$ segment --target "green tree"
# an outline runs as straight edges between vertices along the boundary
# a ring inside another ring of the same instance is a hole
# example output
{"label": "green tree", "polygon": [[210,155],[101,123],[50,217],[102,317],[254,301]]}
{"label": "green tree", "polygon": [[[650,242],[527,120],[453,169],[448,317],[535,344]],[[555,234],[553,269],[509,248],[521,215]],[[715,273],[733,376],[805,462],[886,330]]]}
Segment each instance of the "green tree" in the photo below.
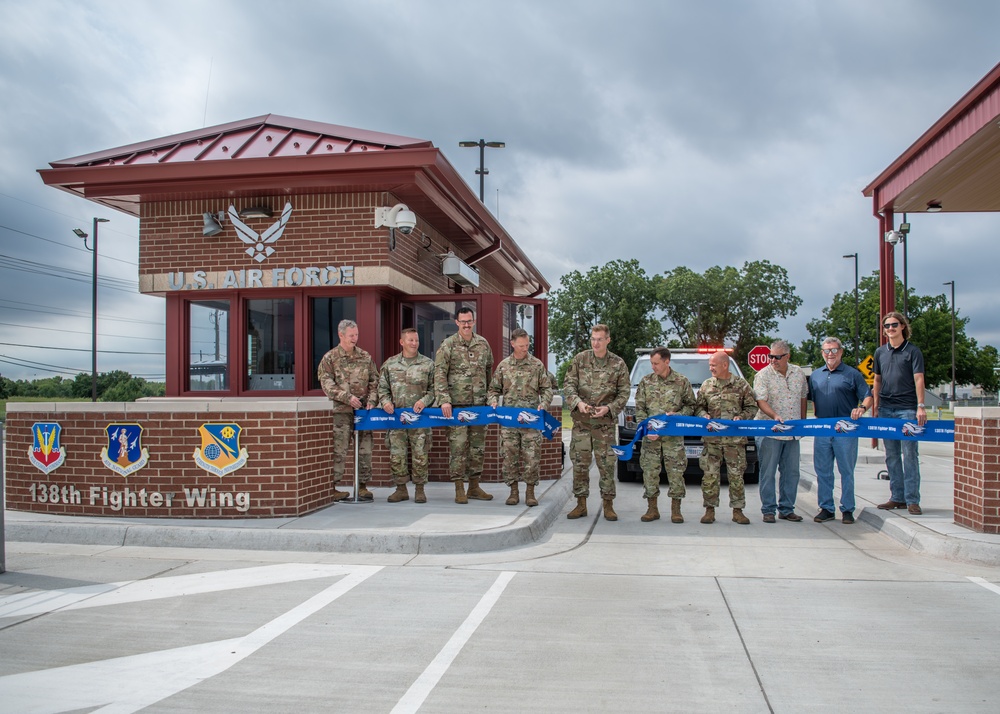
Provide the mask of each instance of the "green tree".
{"label": "green tree", "polygon": [[739,364],[745,364],[748,353],[756,344],[765,344],[771,341],[768,335],[777,329],[778,320],[795,314],[802,301],[796,294],[794,286],[790,284],[786,270],[765,260],[744,262],[743,268],[713,266],[700,275],[683,265],[667,272],[657,281],[659,301],[665,311],[664,318],[684,346],[695,347],[702,345],[733,345],[734,357]]}
{"label": "green tree", "polygon": [[549,299],[549,346],[559,362],[567,360],[577,353],[590,348],[591,327],[596,324],[607,324],[611,332],[611,350],[623,358],[630,368],[636,359],[635,349],[660,345],[665,337],[662,326],[654,315],[658,307],[656,282],[645,273],[636,259],[626,261],[617,259],[604,265],[591,268],[585,275],[576,270],[560,277],[560,288],[551,293]]}
{"label": "green tree", "polygon": [[[907,307],[913,343],[920,347],[925,359],[925,379],[928,389],[951,382],[951,310],[949,300],[945,295],[918,295],[912,287],[908,292]],[[955,328],[956,362],[956,384],[975,384],[988,391],[997,391],[997,376],[993,369],[997,365],[997,349],[989,345],[980,348],[975,340],[965,333],[970,318],[960,316],[956,310]],[[807,349],[807,343],[815,344],[827,336],[838,337],[844,344],[850,357],[844,360],[851,364],[858,364],[854,357],[855,305],[853,290],[835,295],[830,306],[823,309],[822,318],[812,320],[806,325],[811,337],[799,347],[809,356],[809,363],[816,367],[822,365],[822,355]],[[878,346],[881,333],[879,278],[876,272],[859,282],[859,307],[860,359],[872,354]],[[901,310],[903,287],[901,281],[896,279],[896,306]]]}

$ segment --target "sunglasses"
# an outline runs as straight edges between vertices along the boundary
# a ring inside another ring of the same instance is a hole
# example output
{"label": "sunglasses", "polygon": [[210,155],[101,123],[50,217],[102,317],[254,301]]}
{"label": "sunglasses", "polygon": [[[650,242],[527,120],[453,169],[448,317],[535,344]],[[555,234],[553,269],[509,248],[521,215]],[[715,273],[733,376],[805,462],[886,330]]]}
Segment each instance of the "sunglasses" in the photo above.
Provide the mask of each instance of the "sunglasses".
{"label": "sunglasses", "polygon": [[782,359],[784,357],[788,355],[786,354],[769,354],[769,359],[773,361],[777,361]]}
{"label": "sunglasses", "polygon": [[884,329],[894,329],[899,327],[901,323],[897,322],[888,322],[883,324]]}
{"label": "sunglasses", "polygon": [[832,355],[837,354],[840,350],[840,348],[825,348],[823,349],[822,350],[823,354]]}

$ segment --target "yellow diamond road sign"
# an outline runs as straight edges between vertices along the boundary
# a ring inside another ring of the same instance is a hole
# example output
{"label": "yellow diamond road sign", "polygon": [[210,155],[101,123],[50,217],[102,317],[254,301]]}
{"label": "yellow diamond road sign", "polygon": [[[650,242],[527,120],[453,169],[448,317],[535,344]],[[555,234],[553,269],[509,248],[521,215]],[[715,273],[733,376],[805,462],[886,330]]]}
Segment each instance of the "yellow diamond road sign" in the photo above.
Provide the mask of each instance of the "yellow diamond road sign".
{"label": "yellow diamond road sign", "polygon": [[872,384],[874,375],[873,369],[874,365],[874,359],[872,355],[868,355],[862,360],[858,366],[858,368],[864,376],[870,386]]}

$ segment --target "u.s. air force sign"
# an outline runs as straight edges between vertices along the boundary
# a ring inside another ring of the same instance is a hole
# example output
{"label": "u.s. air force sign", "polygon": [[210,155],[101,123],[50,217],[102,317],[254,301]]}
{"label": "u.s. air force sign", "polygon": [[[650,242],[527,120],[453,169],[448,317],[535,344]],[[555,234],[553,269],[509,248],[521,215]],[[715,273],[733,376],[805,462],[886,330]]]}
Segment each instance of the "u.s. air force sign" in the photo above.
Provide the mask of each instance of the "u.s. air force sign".
{"label": "u.s. air force sign", "polygon": [[[317,287],[355,284],[355,266],[326,266],[302,266],[238,269],[218,271],[197,270],[187,271],[175,271],[153,276],[140,276],[140,292],[156,292],[190,290],[243,289],[285,287]],[[235,230],[236,237],[245,246],[244,251],[251,261],[260,264],[277,253],[277,243],[282,237],[293,212],[292,204],[287,201],[278,220],[259,233],[245,223],[234,206],[230,205],[227,215]]]}

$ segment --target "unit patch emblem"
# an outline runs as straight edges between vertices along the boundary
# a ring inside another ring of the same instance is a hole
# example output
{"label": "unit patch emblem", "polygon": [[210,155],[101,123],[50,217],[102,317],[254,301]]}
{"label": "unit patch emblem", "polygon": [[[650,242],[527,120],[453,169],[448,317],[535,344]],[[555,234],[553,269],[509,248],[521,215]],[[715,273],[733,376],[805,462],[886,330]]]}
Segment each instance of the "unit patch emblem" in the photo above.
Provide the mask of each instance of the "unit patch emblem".
{"label": "unit patch emblem", "polygon": [[202,442],[200,448],[195,449],[193,457],[197,465],[204,470],[217,476],[222,477],[241,468],[247,463],[248,455],[246,448],[240,448],[240,437],[242,429],[237,423],[205,423],[198,429]]}

